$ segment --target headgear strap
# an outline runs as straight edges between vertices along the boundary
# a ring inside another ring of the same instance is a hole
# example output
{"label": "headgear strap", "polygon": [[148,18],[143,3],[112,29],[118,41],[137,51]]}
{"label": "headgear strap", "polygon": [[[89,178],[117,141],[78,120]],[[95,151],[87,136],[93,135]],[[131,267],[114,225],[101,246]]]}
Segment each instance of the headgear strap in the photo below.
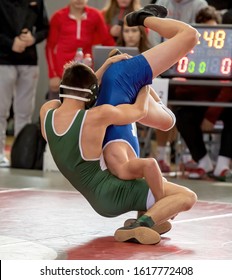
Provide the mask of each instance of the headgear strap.
{"label": "headgear strap", "polygon": [[[60,92],[59,96],[65,98],[69,98],[78,100],[86,102],[88,102],[92,99],[89,98],[86,98],[74,95],[63,94],[61,93]],[[60,88],[68,89],[76,91],[89,92],[87,93],[93,94],[91,90],[90,89],[86,89],[77,87],[72,87],[64,85],[63,86],[61,83]]]}
{"label": "headgear strap", "polygon": [[59,96],[65,98],[69,98],[78,100],[86,102],[89,102],[91,100],[86,98],[85,98],[73,95],[61,94],[59,94]]}
{"label": "headgear strap", "polygon": [[64,85],[62,85],[61,83],[60,88],[68,89],[76,91],[80,91],[87,92],[91,94],[92,94],[92,91],[90,89],[86,89],[77,87],[72,87]]}

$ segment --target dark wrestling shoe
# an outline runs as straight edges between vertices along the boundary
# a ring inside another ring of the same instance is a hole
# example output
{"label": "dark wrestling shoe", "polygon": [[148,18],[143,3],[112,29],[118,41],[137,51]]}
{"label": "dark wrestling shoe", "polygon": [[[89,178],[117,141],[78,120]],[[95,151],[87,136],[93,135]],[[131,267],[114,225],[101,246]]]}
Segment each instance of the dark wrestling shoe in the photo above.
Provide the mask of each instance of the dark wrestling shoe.
{"label": "dark wrestling shoe", "polygon": [[159,5],[152,4],[144,6],[144,8],[130,13],[126,16],[126,22],[128,26],[136,26],[140,25],[144,26],[144,24],[143,24],[146,17],[153,16],[164,18],[166,17],[168,13],[167,9],[163,6]]}
{"label": "dark wrestling shoe", "polygon": [[[153,230],[154,230],[161,235],[166,233],[167,232],[171,230],[172,226],[172,225],[169,221],[165,221],[165,222],[159,225],[154,225],[150,228]],[[124,223],[124,227],[130,226],[132,224],[137,220],[135,219],[127,219]]]}
{"label": "dark wrestling shoe", "polygon": [[149,4],[145,6],[142,8],[146,11],[151,12],[154,16],[162,18],[164,18],[168,15],[168,11],[167,8],[161,5]]}
{"label": "dark wrestling shoe", "polygon": [[126,242],[124,241],[138,243],[147,245],[156,244],[160,242],[161,238],[159,234],[157,232],[150,228],[144,225],[143,223],[136,222],[126,227],[122,227],[116,230],[114,236],[115,240],[121,242]]}

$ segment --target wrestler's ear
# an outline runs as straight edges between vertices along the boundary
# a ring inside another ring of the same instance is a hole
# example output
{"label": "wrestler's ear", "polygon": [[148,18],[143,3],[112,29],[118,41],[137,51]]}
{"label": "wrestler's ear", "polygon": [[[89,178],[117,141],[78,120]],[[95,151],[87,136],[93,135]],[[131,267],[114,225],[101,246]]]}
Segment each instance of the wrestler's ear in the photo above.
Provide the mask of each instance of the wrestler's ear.
{"label": "wrestler's ear", "polygon": [[99,93],[99,88],[98,84],[93,84],[89,89],[91,90],[91,94],[87,97],[90,98],[90,101],[86,103],[86,109],[92,108],[95,104]]}
{"label": "wrestler's ear", "polygon": [[[63,97],[60,97],[60,94],[63,94],[64,89],[60,87],[59,88],[59,98],[62,104],[63,102]],[[62,80],[61,79],[60,86],[62,84]]]}

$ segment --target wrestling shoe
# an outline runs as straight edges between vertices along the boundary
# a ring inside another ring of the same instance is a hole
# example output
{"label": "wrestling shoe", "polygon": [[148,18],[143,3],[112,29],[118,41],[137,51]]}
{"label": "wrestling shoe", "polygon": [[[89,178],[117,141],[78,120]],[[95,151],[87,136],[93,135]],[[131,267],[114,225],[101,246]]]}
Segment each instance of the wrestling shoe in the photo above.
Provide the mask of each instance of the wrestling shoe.
{"label": "wrestling shoe", "polygon": [[147,245],[156,244],[160,242],[161,238],[159,234],[151,228],[147,227],[144,223],[136,221],[128,226],[124,227],[126,226],[120,228],[115,231],[114,237],[116,241],[123,242],[128,241],[126,242],[131,242],[143,244]]}
{"label": "wrestling shoe", "polygon": [[[167,232],[171,230],[172,226],[172,224],[168,221],[163,222],[162,224],[158,225],[154,225],[150,228],[155,231],[161,235],[166,233]],[[127,219],[124,223],[124,227],[130,226],[132,224],[137,220],[135,219]]]}
{"label": "wrestling shoe", "polygon": [[144,24],[143,24],[146,17],[154,16],[157,17],[164,18],[167,16],[168,12],[166,8],[164,6],[152,4],[148,4],[150,5],[143,6],[145,7],[137,11],[132,12],[127,15],[126,16],[126,22],[128,26],[136,26],[140,25],[144,26]]}

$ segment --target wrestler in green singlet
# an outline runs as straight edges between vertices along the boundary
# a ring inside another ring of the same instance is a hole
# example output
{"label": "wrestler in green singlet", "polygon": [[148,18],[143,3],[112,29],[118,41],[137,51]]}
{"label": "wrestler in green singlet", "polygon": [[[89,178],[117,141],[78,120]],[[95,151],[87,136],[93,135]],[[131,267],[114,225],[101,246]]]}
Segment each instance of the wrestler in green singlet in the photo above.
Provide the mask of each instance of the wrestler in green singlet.
{"label": "wrestler in green singlet", "polygon": [[114,217],[130,211],[147,211],[147,199],[149,189],[144,179],[128,180],[127,181],[119,179],[110,173],[107,169],[103,170],[101,167],[100,158],[89,160],[85,160],[83,157],[80,143],[81,133],[81,129],[84,122],[87,111],[83,110],[78,111],[66,133],[60,135],[53,131],[53,116],[54,110],[49,110],[45,119],[45,127],[46,135],[52,155],[60,171],[68,180],[88,201],[97,213],[106,217]]}

